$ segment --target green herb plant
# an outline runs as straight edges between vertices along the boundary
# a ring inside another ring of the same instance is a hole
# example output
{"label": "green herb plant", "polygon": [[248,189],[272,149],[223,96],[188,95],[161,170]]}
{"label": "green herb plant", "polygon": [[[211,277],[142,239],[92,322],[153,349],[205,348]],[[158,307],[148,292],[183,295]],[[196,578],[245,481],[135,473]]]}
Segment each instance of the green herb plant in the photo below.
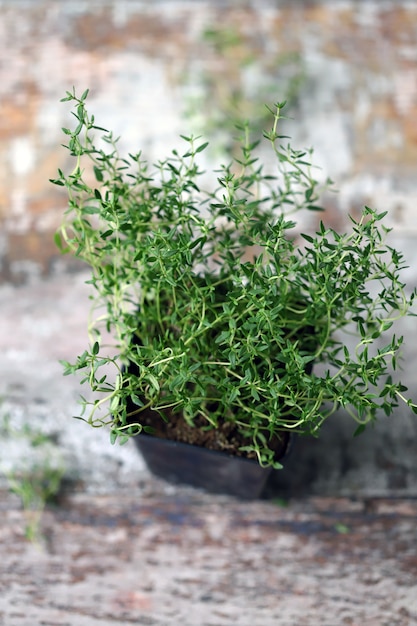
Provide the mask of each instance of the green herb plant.
{"label": "green herb plant", "polygon": [[284,103],[270,107],[272,126],[264,135],[263,152],[257,152],[257,142],[251,142],[248,125],[241,126],[240,155],[213,172],[213,189],[202,187],[208,176],[199,168],[199,155],[208,144],[192,136],[183,136],[184,149],[172,151],[166,159],[150,166],[139,153],[120,156],[114,135],[98,126],[86,107],[87,90],[79,98],[73,90],[63,99],[74,104],[75,128],[65,128],[66,147],[76,162],[71,174],[59,170],[54,183],[68,190],[68,209],[56,239],[62,252],[75,254],[90,266],[93,307],[89,345],[74,363],[64,362],[65,374],[79,372],[94,393],[92,399],[83,398],[81,418],[93,426],[109,425],[112,443],[153,429],[141,418],[151,410],[156,419],[175,420],[180,414],[188,424],[209,432],[227,422],[235,423],[244,440],[239,452],[256,457],[262,465],[280,466],[274,459],[273,438],[287,431],[317,436],[324,422],[341,407],[355,419],[358,434],[381,413],[389,416],[402,400],[415,412],[417,407],[405,396],[405,386],[393,379],[403,338],[394,334],[394,322],[409,313],[416,294],[407,295],[400,274],[404,264],[402,255],[385,242],[388,230],[383,223],[384,215],[366,207],[358,220],[352,218],[350,232],[340,233],[320,223],[316,233],[297,236],[296,217],[300,212],[318,211],[322,189],[311,163],[311,151],[296,151],[278,131]]}
{"label": "green herb plant", "polygon": [[18,496],[22,504],[25,517],[25,536],[30,541],[35,542],[40,539],[40,529],[43,513],[47,504],[52,502],[61,490],[64,473],[64,464],[57,451],[52,438],[28,424],[24,424],[20,427],[13,427],[9,415],[5,414],[2,418],[0,426],[0,436],[5,440],[12,440],[21,444],[23,450],[28,447],[28,458],[22,458],[13,469],[5,472],[9,490]]}

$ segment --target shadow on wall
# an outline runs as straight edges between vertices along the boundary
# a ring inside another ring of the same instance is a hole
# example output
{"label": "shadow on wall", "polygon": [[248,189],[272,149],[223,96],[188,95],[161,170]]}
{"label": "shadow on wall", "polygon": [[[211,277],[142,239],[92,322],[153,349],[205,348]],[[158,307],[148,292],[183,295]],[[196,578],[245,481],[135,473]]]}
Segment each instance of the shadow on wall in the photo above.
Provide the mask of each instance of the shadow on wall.
{"label": "shadow on wall", "polygon": [[416,496],[416,485],[417,473],[415,461],[416,424],[412,417],[398,416],[379,420],[378,424],[368,426],[364,433],[354,438],[351,417],[340,412],[328,420],[322,429],[319,439],[304,437],[294,437],[292,448],[287,458],[283,460],[284,469],[274,471],[269,480],[265,492],[267,499],[279,496],[284,498],[314,495],[328,496],[345,495],[349,497],[362,496]]}

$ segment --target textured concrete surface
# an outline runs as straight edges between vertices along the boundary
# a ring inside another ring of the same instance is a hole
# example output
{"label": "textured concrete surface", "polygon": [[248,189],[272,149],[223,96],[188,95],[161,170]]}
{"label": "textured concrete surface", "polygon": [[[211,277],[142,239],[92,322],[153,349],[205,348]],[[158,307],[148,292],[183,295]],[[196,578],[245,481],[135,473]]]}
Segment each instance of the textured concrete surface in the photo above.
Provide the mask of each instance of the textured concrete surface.
{"label": "textured concrete surface", "polygon": [[23,537],[24,516],[14,500],[2,499],[0,506],[0,625],[5,626],[112,626],[130,624],[153,626],[336,626],[412,626],[417,623],[417,506],[415,501],[312,499],[290,502],[286,508],[267,502],[243,503],[219,496],[210,496],[189,490],[168,488],[152,479],[132,493],[98,497],[79,495],[43,515],[43,540],[38,545],[28,544]]}

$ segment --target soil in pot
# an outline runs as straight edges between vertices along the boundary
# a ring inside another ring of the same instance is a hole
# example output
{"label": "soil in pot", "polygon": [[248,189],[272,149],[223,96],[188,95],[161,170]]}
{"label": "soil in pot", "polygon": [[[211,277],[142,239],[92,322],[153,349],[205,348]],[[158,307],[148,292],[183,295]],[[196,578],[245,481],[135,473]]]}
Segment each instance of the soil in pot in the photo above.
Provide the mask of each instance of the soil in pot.
{"label": "soil in pot", "polygon": [[[255,453],[248,453],[239,449],[248,444],[248,439],[244,438],[233,423],[225,421],[215,430],[205,430],[206,422],[202,417],[196,418],[194,426],[189,425],[181,414],[166,411],[166,421],[156,412],[149,409],[141,412],[141,423],[152,428],[153,435],[140,434],[133,438],[149,469],[153,474],[173,483],[187,484],[214,493],[222,493],[245,499],[255,499],[261,497],[264,488],[271,471],[270,467],[264,468],[259,465]],[[282,438],[275,438],[274,445],[276,461],[280,459],[286,454],[290,439],[290,433],[282,433]],[[138,408],[129,402],[128,411]]]}

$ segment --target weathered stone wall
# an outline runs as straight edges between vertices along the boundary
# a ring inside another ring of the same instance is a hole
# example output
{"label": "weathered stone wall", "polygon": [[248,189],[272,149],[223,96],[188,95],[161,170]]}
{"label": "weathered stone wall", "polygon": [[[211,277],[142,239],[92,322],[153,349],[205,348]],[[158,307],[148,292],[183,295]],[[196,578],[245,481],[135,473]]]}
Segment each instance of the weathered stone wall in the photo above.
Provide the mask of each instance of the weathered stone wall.
{"label": "weathered stone wall", "polygon": [[[317,161],[341,191],[329,201],[331,223],[339,223],[342,213],[357,210],[364,202],[388,211],[395,227],[408,235],[416,233],[415,221],[417,192],[414,177],[417,154],[417,2],[316,2],[172,1],[104,0],[100,2],[39,0],[30,2],[5,0],[0,5],[0,143],[0,276],[17,282],[31,273],[48,273],[58,261],[52,238],[66,201],[48,182],[58,166],[66,167],[60,128],[69,122],[68,108],[58,102],[68,88],[91,89],[90,106],[102,124],[123,135],[126,148],[143,149],[152,158],[163,153],[188,126],[182,115],[192,91],[192,82],[207,73],[218,82],[219,92],[208,94],[213,101],[201,115],[226,102],[219,93],[232,81],[245,84],[246,92],[270,93],[270,100],[279,100],[286,95],[281,74],[303,74],[288,112],[294,118],[289,131],[301,145],[314,145]],[[239,43],[219,50],[219,42],[202,35],[207,28],[223,30]],[[281,60],[295,54],[297,62],[292,68]],[[280,75],[278,64],[285,65]]]}

